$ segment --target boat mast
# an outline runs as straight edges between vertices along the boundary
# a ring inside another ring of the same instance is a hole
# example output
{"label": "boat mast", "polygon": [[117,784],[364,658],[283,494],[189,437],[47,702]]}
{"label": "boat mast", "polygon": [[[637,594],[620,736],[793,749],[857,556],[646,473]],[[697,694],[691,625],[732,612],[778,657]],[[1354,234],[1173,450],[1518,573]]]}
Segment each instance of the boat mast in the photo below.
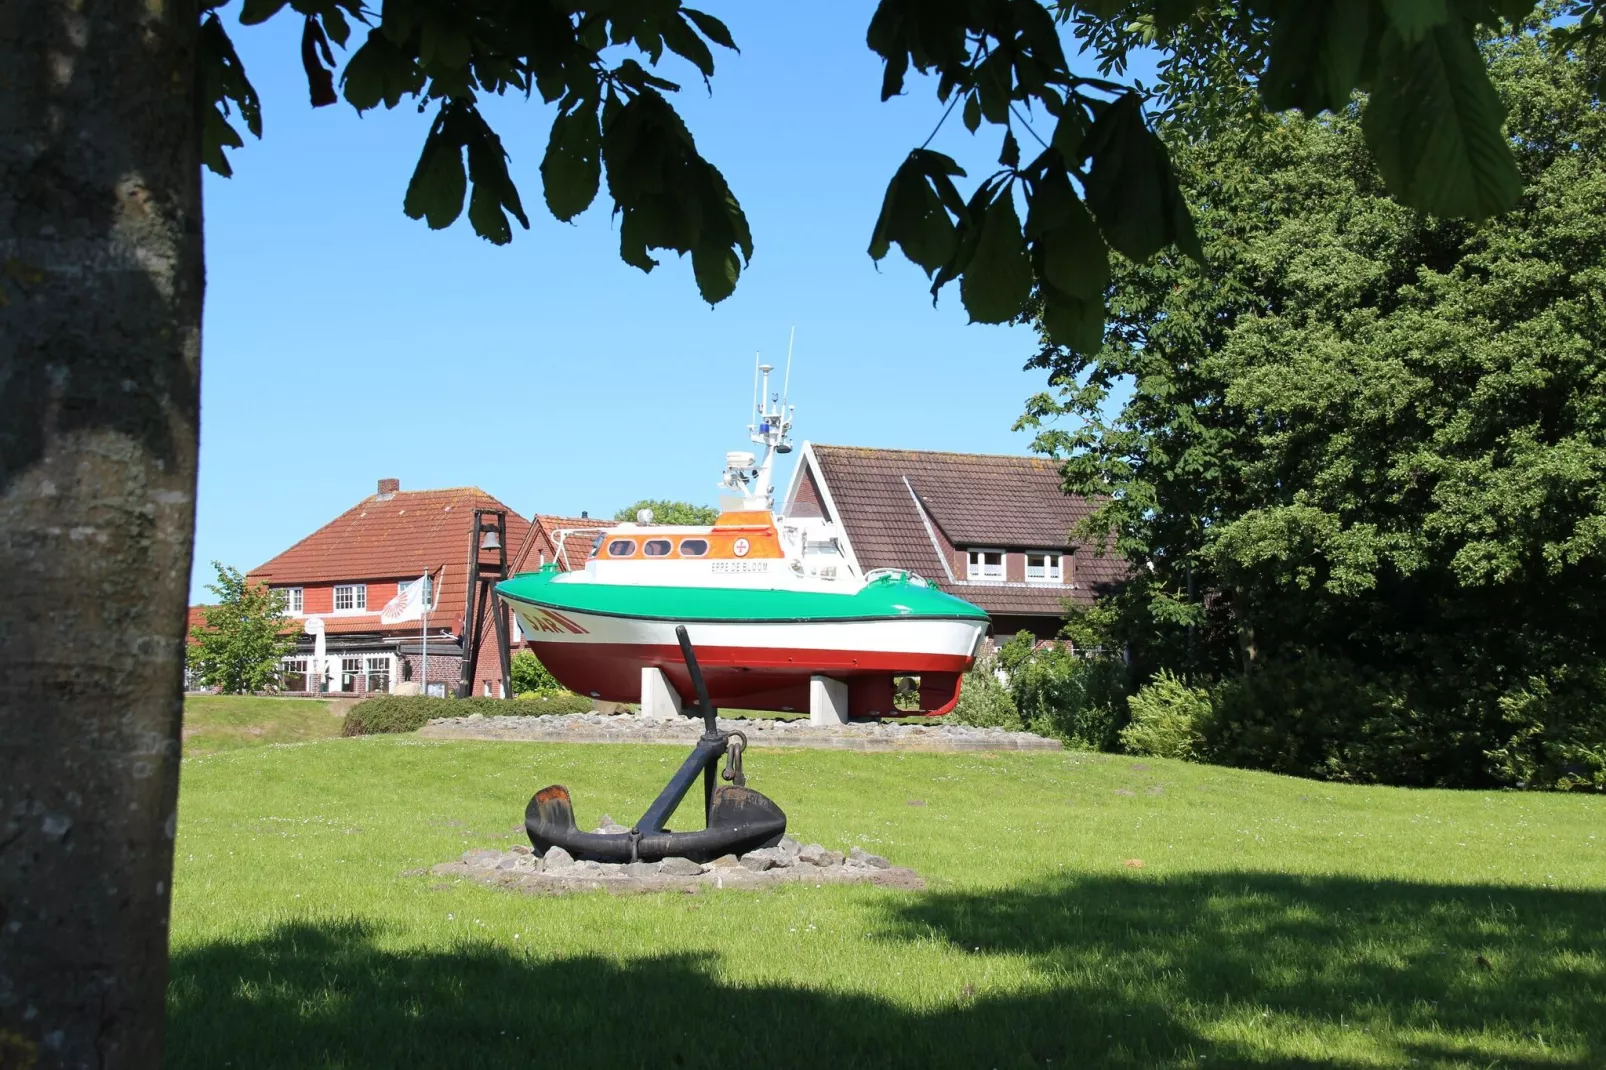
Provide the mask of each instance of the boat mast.
{"label": "boat mast", "polygon": [[[773,366],[759,363],[756,368],[753,410],[754,422],[748,425],[749,440],[761,448],[761,458],[748,451],[733,451],[726,454],[726,467],[720,486],[731,492],[736,500],[722,503],[727,508],[757,511],[771,511],[774,501],[773,468],[776,456],[792,452],[789,435],[795,415],[795,406],[789,405],[784,395],[770,392],[769,379]],[[785,385],[788,392],[792,346],[789,340]]]}

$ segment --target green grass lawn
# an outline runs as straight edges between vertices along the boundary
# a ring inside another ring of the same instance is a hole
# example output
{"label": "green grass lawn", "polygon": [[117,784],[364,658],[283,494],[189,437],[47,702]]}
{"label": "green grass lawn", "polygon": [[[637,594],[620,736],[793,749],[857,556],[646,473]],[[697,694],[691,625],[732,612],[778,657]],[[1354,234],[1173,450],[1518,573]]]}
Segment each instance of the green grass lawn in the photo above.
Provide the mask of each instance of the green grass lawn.
{"label": "green grass lawn", "polygon": [[421,872],[472,847],[522,842],[521,813],[532,791],[556,781],[572,788],[581,822],[634,818],[682,757],[675,747],[452,742],[375,736],[227,749],[184,759],[173,919],[168,1062],[175,1067],[691,1066],[1606,1067],[1606,798],[1346,787],[1180,763],[1073,752],[940,755],[753,750],[750,781],[787,809],[795,836],[840,848],[858,843],[925,874],[927,892],[794,885],[758,894],[526,897]]}
{"label": "green grass lawn", "polygon": [[188,756],[267,744],[296,742],[339,737],[344,712],[334,713],[335,705],[325,700],[232,696],[188,696],[185,703],[184,753]]}

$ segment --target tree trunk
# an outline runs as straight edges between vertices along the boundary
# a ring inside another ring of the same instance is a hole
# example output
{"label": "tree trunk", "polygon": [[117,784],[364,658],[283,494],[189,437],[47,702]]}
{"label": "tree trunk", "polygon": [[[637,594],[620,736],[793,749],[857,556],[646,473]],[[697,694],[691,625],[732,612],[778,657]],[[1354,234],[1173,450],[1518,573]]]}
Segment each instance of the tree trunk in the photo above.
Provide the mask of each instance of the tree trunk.
{"label": "tree trunk", "polygon": [[183,652],[194,515],[203,265],[195,71],[198,17],[194,0],[0,0],[0,968],[0,1066],[156,1066],[160,1063],[179,756]]}

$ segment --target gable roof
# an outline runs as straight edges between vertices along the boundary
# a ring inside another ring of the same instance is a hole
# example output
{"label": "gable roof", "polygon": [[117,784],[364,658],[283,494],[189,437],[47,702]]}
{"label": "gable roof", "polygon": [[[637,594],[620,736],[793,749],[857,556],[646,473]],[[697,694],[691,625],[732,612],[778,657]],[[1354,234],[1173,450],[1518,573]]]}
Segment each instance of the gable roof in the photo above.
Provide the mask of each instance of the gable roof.
{"label": "gable roof", "polygon": [[907,568],[993,613],[1062,615],[1064,600],[1089,603],[1101,587],[1118,581],[1125,573],[1124,562],[1113,556],[1098,557],[1089,546],[1077,555],[1076,585],[969,583],[950,579],[941,544],[955,548],[980,547],[1009,550],[1083,548],[1082,540],[1072,540],[1069,532],[1095,508],[1089,499],[1064,493],[1057,463],[1046,458],[835,446],[809,443],[804,458],[812,457],[861,568]]}
{"label": "gable roof", "polygon": [[[575,570],[583,568],[589,556],[594,536],[590,531],[578,532],[573,529],[605,529],[613,526],[615,522],[603,519],[584,517],[564,517],[538,513],[530,528],[530,534],[510,568],[510,573],[534,570],[542,564],[541,555],[545,556],[545,563],[556,561],[563,570]],[[558,537],[559,531],[567,531],[560,547]]]}
{"label": "gable roof", "polygon": [[[497,499],[476,487],[373,494],[249,573],[247,579],[276,586],[413,578],[429,570],[437,577],[436,607],[444,627],[461,618],[466,608],[469,541],[475,508],[505,510],[509,558],[526,543],[530,523]],[[370,614],[325,622],[330,631],[380,631],[377,604]],[[410,623],[399,627],[416,630]]]}

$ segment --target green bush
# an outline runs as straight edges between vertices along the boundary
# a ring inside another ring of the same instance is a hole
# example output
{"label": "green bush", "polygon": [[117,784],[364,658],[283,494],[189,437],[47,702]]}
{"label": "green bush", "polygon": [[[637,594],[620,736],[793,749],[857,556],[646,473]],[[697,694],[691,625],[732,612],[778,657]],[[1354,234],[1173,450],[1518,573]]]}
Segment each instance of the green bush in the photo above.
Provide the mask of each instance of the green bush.
{"label": "green bush", "polygon": [[414,732],[432,719],[470,716],[476,713],[487,717],[508,716],[532,716],[587,712],[592,709],[591,699],[581,696],[565,693],[552,696],[540,695],[525,701],[512,701],[483,697],[442,699],[416,695],[385,695],[356,703],[347,713],[341,733],[346,736],[391,733]]}
{"label": "green bush", "polygon": [[1212,692],[1213,715],[1204,733],[1203,760],[1300,776],[1359,782],[1435,783],[1433,769],[1442,764],[1443,741],[1454,739],[1465,712],[1441,705],[1414,707],[1399,682],[1364,675],[1356,665],[1336,658],[1309,655],[1293,660],[1264,662],[1252,672],[1224,680]]}
{"label": "green bush", "polygon": [[957,723],[979,727],[993,727],[1016,731],[1022,730],[1024,725],[1009,690],[997,677],[995,658],[984,657],[978,659],[963,678],[957,704],[948,716]]}
{"label": "green bush", "polygon": [[1580,668],[1559,670],[1550,678],[1532,677],[1523,688],[1498,699],[1508,740],[1487,754],[1495,777],[1518,786],[1564,790],[1583,788],[1606,791],[1606,663],[1596,662]]}
{"label": "green bush", "polygon": [[1029,633],[1021,632],[999,651],[999,662],[1009,674],[1012,698],[1022,720],[1030,730],[1087,749],[1114,750],[1125,718],[1124,698],[1127,690],[1127,667],[1115,659],[1082,657],[1059,643],[1038,649]]}
{"label": "green bush", "polygon": [[567,693],[567,691],[547,669],[533,652],[525,650],[514,653],[510,665],[510,674],[513,692],[517,695],[533,692],[539,694]]}
{"label": "green bush", "polygon": [[1182,679],[1163,669],[1147,684],[1127,699],[1131,722],[1118,733],[1122,747],[1130,754],[1191,760],[1203,756],[1203,733],[1209,722],[1211,711],[1210,697],[1203,688],[1189,688]]}

